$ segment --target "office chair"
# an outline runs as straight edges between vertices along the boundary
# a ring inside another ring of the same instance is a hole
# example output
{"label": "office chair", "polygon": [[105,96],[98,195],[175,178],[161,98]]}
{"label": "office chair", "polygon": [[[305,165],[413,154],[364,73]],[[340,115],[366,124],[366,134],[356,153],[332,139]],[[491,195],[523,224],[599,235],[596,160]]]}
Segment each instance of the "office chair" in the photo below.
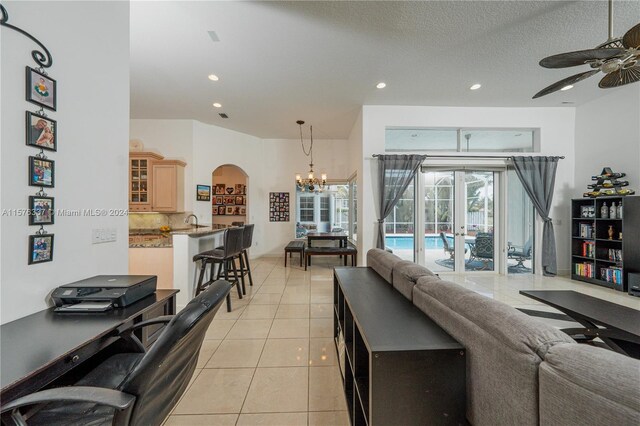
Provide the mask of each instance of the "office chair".
{"label": "office chair", "polygon": [[[176,315],[154,318],[131,326],[120,332],[120,336],[135,350],[130,353],[119,353],[108,358],[80,380],[73,386],[43,390],[17,399],[1,407],[3,424],[14,425],[144,425],[160,425],[184,393],[195,370],[200,349],[209,325],[231,288],[231,283],[220,279],[189,302],[185,308]],[[168,323],[155,343],[147,351],[132,332],[143,327],[161,323]]]}

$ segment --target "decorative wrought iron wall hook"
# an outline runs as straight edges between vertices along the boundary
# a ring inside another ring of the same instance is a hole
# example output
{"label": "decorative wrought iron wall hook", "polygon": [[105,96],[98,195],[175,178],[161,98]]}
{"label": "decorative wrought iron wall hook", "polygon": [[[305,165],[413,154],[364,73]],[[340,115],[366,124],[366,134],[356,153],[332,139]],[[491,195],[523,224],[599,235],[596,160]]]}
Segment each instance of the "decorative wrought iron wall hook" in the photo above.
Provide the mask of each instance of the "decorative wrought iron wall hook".
{"label": "decorative wrought iron wall hook", "polygon": [[44,74],[44,68],[48,68],[52,66],[53,60],[51,55],[47,48],[37,39],[27,32],[15,26],[8,23],[9,17],[8,13],[4,6],[0,4],[0,25],[14,30],[24,35],[36,43],[44,52],[37,50],[33,50],[31,53],[34,60],[41,68]]}

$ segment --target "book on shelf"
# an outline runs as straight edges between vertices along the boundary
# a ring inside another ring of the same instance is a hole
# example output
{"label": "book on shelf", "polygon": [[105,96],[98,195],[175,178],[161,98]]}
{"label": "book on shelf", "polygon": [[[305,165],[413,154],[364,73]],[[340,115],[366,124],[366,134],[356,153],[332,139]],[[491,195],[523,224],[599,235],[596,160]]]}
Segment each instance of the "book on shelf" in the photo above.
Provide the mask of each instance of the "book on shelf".
{"label": "book on shelf", "polygon": [[595,250],[595,242],[591,241],[586,241],[582,243],[582,256],[585,257],[596,257],[594,256]]}
{"label": "book on shelf", "polygon": [[593,238],[593,227],[591,224],[581,223],[579,228],[580,236],[580,237],[585,238]]}
{"label": "book on shelf", "polygon": [[574,266],[574,271],[575,275],[577,275],[589,278],[594,278],[595,269],[593,263],[583,262],[585,263],[576,263]]}
{"label": "book on shelf", "polygon": [[610,261],[621,262],[622,260],[622,250],[620,249],[608,249],[608,258]]}
{"label": "book on shelf", "polygon": [[608,268],[600,268],[600,278],[605,281],[612,283],[618,284],[622,284],[623,279],[622,278],[622,269],[618,267],[610,267]]}

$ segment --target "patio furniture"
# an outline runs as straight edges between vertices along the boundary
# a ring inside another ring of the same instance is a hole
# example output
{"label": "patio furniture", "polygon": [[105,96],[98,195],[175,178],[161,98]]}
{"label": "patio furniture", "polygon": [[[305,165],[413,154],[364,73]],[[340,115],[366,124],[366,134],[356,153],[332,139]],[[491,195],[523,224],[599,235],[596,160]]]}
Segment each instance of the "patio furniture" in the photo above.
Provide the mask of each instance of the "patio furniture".
{"label": "patio furniture", "polygon": [[507,255],[508,259],[512,259],[518,262],[514,267],[517,268],[530,269],[524,266],[523,262],[532,259],[532,237],[529,237],[524,246],[519,248],[516,246],[511,245],[511,243],[508,244],[508,253]]}
{"label": "patio furniture", "polygon": [[470,261],[473,259],[478,259],[484,263],[483,267],[478,270],[484,270],[488,269],[490,262],[493,262],[494,256],[494,238],[493,234],[485,233],[478,233],[475,239],[475,243],[472,249]]}
{"label": "patio furniture", "polygon": [[[455,259],[455,248],[449,245],[449,243],[444,233],[445,232],[440,232],[440,238],[442,238],[444,251],[449,254],[451,260]],[[465,247],[465,254],[467,253],[467,249]]]}

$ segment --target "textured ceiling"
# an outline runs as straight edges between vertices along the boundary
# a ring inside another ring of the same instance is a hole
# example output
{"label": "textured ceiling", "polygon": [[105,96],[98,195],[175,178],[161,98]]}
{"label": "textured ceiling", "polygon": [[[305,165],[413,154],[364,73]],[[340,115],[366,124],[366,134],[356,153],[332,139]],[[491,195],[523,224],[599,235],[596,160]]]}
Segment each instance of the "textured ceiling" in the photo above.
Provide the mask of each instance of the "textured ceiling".
{"label": "textured ceiling", "polygon": [[[155,1],[147,2],[131,1],[131,117],[137,118],[194,119],[265,138],[298,138],[297,118],[313,124],[315,138],[347,138],[361,105],[497,106],[563,106],[562,102],[585,103],[609,92],[597,88],[598,75],[578,84],[574,89],[532,101],[531,96],[544,87],[567,76],[588,70],[586,66],[560,70],[543,69],[537,64],[541,58],[557,53],[594,47],[607,39],[607,1],[528,1],[316,2]],[[619,36],[640,21],[640,1],[615,1],[614,16],[614,34]],[[483,83],[480,90],[470,91],[468,86],[477,82]],[[221,77],[217,83],[206,79],[211,72]],[[379,80],[388,84],[382,91],[374,87]],[[213,42],[208,31],[214,31],[220,41]],[[228,113],[229,119],[219,118],[218,112]],[[213,108],[212,102],[220,102],[224,108]]]}

